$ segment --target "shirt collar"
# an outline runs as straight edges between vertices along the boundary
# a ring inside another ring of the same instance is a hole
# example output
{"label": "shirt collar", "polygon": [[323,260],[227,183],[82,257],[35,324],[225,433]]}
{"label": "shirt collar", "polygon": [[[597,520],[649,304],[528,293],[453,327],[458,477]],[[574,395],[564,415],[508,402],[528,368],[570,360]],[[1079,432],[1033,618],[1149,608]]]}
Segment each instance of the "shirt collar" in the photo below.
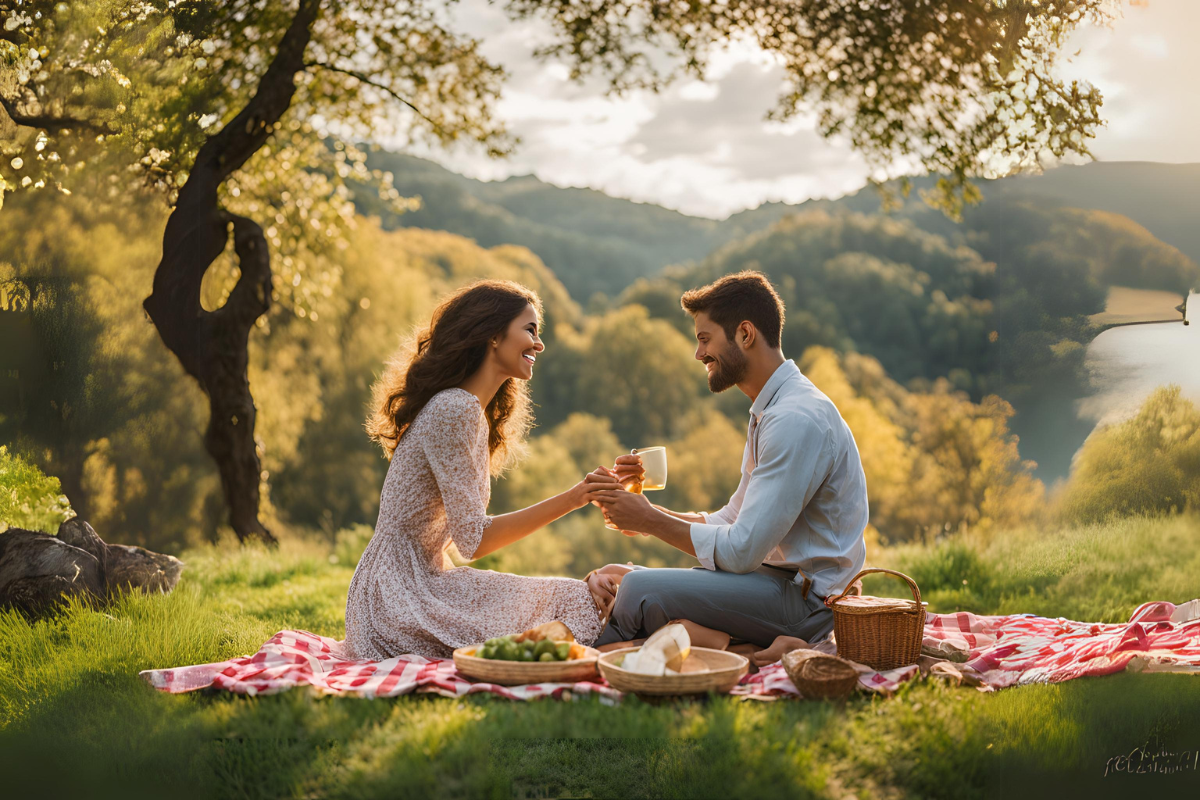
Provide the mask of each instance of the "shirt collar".
{"label": "shirt collar", "polygon": [[757,419],[771,402],[784,383],[794,375],[799,374],[799,370],[792,359],[788,359],[776,369],[765,384],[752,405],[750,411],[751,415]]}

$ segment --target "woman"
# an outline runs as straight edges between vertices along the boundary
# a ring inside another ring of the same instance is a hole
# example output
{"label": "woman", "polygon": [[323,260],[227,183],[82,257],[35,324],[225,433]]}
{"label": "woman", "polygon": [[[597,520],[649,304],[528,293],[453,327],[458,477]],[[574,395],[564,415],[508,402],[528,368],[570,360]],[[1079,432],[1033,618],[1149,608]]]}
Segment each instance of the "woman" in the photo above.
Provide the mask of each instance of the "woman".
{"label": "woman", "polygon": [[446,551],[453,546],[462,557],[476,559],[516,541],[593,500],[594,488],[582,481],[569,490],[523,510],[488,517],[489,477],[501,472],[526,435],[531,419],[527,387],[537,356],[545,348],[540,340],[541,304],[535,292],[509,281],[481,281],[459,290],[435,309],[430,327],[418,337],[415,354],[407,364],[395,364],[376,386],[378,408],[366,427],[390,458],[375,532],[358,563],[348,591],[345,646],[350,658],[378,660],[407,653],[446,658],[457,648],[561,619],[581,644],[592,644],[602,629],[601,615],[611,599],[613,576],[593,572],[586,581],[567,578],[534,578],[452,565]]}

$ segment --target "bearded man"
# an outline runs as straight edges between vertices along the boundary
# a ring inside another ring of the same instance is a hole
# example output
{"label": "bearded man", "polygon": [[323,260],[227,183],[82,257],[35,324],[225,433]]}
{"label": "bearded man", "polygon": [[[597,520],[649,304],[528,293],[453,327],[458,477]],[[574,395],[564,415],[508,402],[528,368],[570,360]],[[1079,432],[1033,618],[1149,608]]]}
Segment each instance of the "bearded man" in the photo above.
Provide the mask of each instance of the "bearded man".
{"label": "bearded man", "polygon": [[621,456],[609,474],[590,474],[588,482],[609,482],[612,488],[596,496],[608,519],[624,532],[655,536],[699,560],[699,566],[689,569],[653,569],[631,566],[622,571],[607,625],[596,646],[643,638],[670,621],[685,619],[759,648],[770,648],[779,640],[799,639],[811,643],[826,637],[833,627],[833,614],[823,601],[841,592],[863,567],[868,507],[865,476],[853,435],[833,402],[812,383],[780,349],[785,306],[764,274],[745,270],[683,294],[680,305],[695,319],[696,359],[706,366],[710,391],[721,392],[735,386],[752,400],[739,486],[726,505],[714,513],[679,512],[651,504],[645,495],[624,491],[623,484],[643,478],[638,456]]}

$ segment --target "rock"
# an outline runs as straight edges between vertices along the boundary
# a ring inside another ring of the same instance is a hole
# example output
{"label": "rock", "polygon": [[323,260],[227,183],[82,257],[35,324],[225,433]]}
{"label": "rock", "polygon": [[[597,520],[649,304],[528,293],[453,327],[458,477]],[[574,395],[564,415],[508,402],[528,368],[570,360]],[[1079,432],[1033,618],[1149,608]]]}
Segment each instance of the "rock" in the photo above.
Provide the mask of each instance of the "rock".
{"label": "rock", "polygon": [[16,528],[0,534],[0,606],[14,607],[35,618],[56,610],[66,596],[77,595],[96,603],[107,599],[119,590],[137,588],[146,591],[170,592],[180,577],[184,563],[172,556],[153,552],[140,547],[105,543],[87,522],[77,518],[63,523],[55,536]]}
{"label": "rock", "polygon": [[43,533],[13,528],[0,535],[0,605],[13,607],[34,618],[56,610],[67,596],[79,596],[95,602],[104,599],[106,592],[104,573],[98,559],[89,552]]}
{"label": "rock", "polygon": [[148,592],[152,591],[169,592],[173,589],[181,574],[184,564],[174,556],[152,552],[141,547],[136,546],[108,544],[106,580],[108,592],[113,592],[119,587],[127,588],[136,587]]}
{"label": "rock", "polygon": [[89,552],[99,561],[102,571],[106,568],[108,546],[87,522],[76,517],[60,524],[56,537],[61,541]]}

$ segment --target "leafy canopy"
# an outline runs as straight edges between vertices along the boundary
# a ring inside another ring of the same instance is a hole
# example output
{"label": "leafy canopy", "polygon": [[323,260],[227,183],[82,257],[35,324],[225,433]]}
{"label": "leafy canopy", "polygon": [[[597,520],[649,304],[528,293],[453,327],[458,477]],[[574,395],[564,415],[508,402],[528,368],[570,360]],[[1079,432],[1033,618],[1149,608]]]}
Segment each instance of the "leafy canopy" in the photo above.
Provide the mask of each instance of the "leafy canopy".
{"label": "leafy canopy", "polygon": [[[702,79],[714,48],[747,41],[774,55],[785,70],[786,82],[769,119],[783,121],[811,112],[823,137],[846,137],[881,177],[918,170],[947,175],[930,196],[955,215],[978,195],[967,179],[1033,168],[1070,154],[1087,155],[1086,141],[1100,124],[1101,94],[1089,84],[1055,78],[1053,68],[1066,37],[1083,19],[1106,25],[1116,12],[1117,0],[899,0],[805,3],[741,0],[707,3],[640,0],[508,0],[503,4],[513,19],[544,18],[553,35],[534,55],[567,61],[574,79],[600,74],[613,93],[660,88],[683,74]],[[170,194],[182,184],[199,145],[247,103],[298,6],[287,0],[89,0],[69,3],[46,0],[0,0],[0,190],[70,187],[72,177],[100,165],[115,195],[140,182]],[[346,179],[373,177],[389,201],[401,203],[384,174],[371,174],[358,147],[328,148],[327,136],[347,141],[399,136],[445,144],[467,138],[502,156],[518,143],[492,113],[506,72],[481,54],[479,41],[449,29],[443,4],[425,0],[326,0],[321,3],[296,96],[272,143],[224,186],[223,204],[234,213],[275,217],[272,244],[302,262],[352,222]],[[285,286],[304,265],[284,262]]]}
{"label": "leafy canopy", "polygon": [[723,0],[719,2],[655,2],[651,0],[512,0],[507,4],[513,17],[543,17],[553,25],[557,38],[536,53],[566,60],[575,79],[593,73],[611,75],[611,88],[618,93],[639,88],[659,89],[682,73],[703,80],[710,53],[732,41],[749,42],[774,55],[784,70],[787,82],[767,119],[782,122],[811,112],[823,137],[845,137],[882,179],[915,171],[945,175],[926,199],[957,217],[964,205],[981,199],[969,177],[997,177],[1019,169],[1036,169],[1070,154],[1089,155],[1086,143],[1100,124],[1101,93],[1087,82],[1065,82],[1053,73],[1061,46],[1080,21],[1109,24],[1120,5],[1114,0],[825,0],[821,2],[763,2],[759,0]]}
{"label": "leafy canopy", "polygon": [[[41,0],[0,0],[0,189],[0,202],[5,190],[56,188],[69,193],[78,183],[101,184],[114,200],[143,187],[157,190],[172,203],[201,145],[247,105],[296,11],[296,3],[277,0],[144,0],[92,0],[70,3]],[[346,232],[355,226],[350,179],[373,186],[397,212],[412,205],[391,186],[391,175],[366,168],[366,153],[349,142],[372,136],[401,136],[445,143],[468,137],[499,155],[514,143],[491,113],[504,72],[478,54],[478,41],[449,32],[438,20],[439,3],[357,0],[322,3],[290,108],[277,125],[271,142],[221,186],[221,206],[234,213],[263,221],[268,244],[281,256],[275,267],[275,291],[302,316],[315,310],[339,275],[331,254],[346,249]]]}

